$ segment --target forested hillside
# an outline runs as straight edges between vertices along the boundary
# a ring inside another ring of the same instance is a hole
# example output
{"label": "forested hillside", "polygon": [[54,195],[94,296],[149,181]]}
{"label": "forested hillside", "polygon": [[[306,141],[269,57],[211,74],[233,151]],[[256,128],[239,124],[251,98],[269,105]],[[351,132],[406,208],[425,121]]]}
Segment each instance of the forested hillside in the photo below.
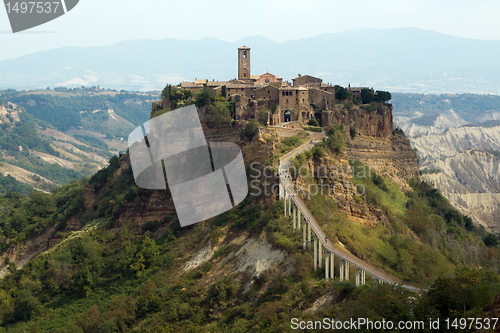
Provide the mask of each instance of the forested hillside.
{"label": "forested hillside", "polygon": [[33,189],[48,192],[52,187],[67,184],[72,180],[89,177],[105,165],[109,157],[127,149],[126,139],[131,130],[149,118],[151,101],[156,95],[110,91],[106,91],[94,87],[70,89],[59,88],[55,90],[35,91],[17,91],[12,89],[0,91],[0,193],[5,194],[9,189],[19,193],[27,194]]}
{"label": "forested hillside", "polygon": [[[28,198],[11,193],[1,199],[1,204],[8,217],[1,227],[10,245],[43,236],[48,228],[58,235],[56,244],[19,270],[7,259],[3,264],[11,273],[0,282],[0,314],[3,328],[13,332],[29,330],[65,332],[166,331],[198,332],[203,331],[232,332],[265,331],[289,331],[292,318],[308,320],[363,318],[393,320],[422,320],[451,318],[484,317],[492,308],[494,297],[499,291],[498,262],[500,255],[498,240],[477,229],[435,190],[419,182],[413,182],[411,191],[404,193],[388,179],[380,177],[353,180],[363,183],[369,190],[357,200],[379,208],[390,224],[374,226],[352,224],[328,196],[318,195],[310,201],[311,209],[328,230],[334,230],[331,241],[341,240],[349,251],[406,279],[430,287],[419,295],[393,286],[368,284],[358,287],[351,282],[328,281],[324,279],[324,268],[313,272],[311,251],[303,249],[300,235],[293,232],[291,220],[282,216],[283,204],[272,196],[249,196],[236,208],[210,220],[184,228],[180,227],[169,192],[145,190],[135,186],[128,155],[111,158],[109,166],[87,180],[77,181],[57,189],[52,195],[41,194]],[[342,145],[334,144],[343,137],[332,135],[332,144],[325,144],[301,162],[328,156],[335,158],[342,154]],[[245,151],[263,145],[255,135],[252,140],[242,138],[240,144]],[[254,173],[248,173],[249,181],[256,179]]]}

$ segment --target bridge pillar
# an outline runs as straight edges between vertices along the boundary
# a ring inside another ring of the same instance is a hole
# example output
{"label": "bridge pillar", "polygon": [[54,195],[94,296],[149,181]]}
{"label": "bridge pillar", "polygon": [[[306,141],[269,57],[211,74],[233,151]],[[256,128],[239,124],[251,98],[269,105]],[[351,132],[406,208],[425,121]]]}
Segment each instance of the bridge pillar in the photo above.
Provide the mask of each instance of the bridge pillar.
{"label": "bridge pillar", "polygon": [[301,221],[301,222],[303,225],[303,247],[305,250],[306,244],[306,223],[307,223],[304,217]]}
{"label": "bridge pillar", "polygon": [[356,266],[355,268],[355,282],[356,286],[359,286],[360,282],[360,277],[359,270]]}
{"label": "bridge pillar", "polygon": [[345,261],[345,267],[344,271],[345,275],[345,280],[349,281],[349,262],[347,261]]}
{"label": "bridge pillar", "polygon": [[300,208],[299,210],[297,206],[297,213],[298,215],[297,217],[298,227],[299,232],[301,228],[301,213]]}
{"label": "bridge pillar", "polygon": [[339,280],[342,281],[343,281],[344,277],[344,260],[339,257]]}
{"label": "bridge pillar", "polygon": [[315,234],[314,237],[314,241],[313,245],[314,249],[314,271],[318,270],[317,269],[317,239]]}
{"label": "bridge pillar", "polygon": [[329,252],[325,252],[325,279],[329,279]]}
{"label": "bridge pillar", "polygon": [[308,228],[308,244],[312,243],[311,242],[311,226],[309,222],[307,222],[307,219],[306,221]]}
{"label": "bridge pillar", "polygon": [[331,260],[330,267],[330,274],[332,281],[334,278],[334,253],[330,253],[330,262]]}
{"label": "bridge pillar", "polygon": [[291,205],[292,203],[291,196],[289,193],[288,198],[289,198],[288,207],[288,214],[290,217],[291,213],[291,207],[292,209]]}
{"label": "bridge pillar", "polygon": [[279,187],[279,199],[282,199],[283,198],[283,194],[284,190],[282,185],[280,182]]}
{"label": "bridge pillar", "polygon": [[293,230],[295,233],[296,225],[296,207],[294,203],[293,208]]}
{"label": "bridge pillar", "polygon": [[287,193],[288,192],[284,191],[284,214],[285,218],[287,216],[286,212],[287,212],[286,208],[287,204],[286,206],[287,197]]}
{"label": "bridge pillar", "polygon": [[318,251],[319,261],[318,259],[319,265],[320,270],[322,267],[322,255],[323,251],[322,247],[322,243],[319,239],[319,237],[317,237],[318,239]]}
{"label": "bridge pillar", "polygon": [[361,273],[361,284],[365,284],[366,282],[366,271],[362,270]]}

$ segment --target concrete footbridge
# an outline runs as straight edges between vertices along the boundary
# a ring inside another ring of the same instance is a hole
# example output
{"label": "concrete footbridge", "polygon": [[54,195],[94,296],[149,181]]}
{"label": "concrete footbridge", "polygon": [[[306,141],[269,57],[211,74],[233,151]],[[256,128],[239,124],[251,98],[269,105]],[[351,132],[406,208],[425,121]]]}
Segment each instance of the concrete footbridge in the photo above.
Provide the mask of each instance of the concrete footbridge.
{"label": "concrete footbridge", "polygon": [[[382,271],[347,252],[333,246],[333,244],[329,241],[319,225],[300,197],[295,192],[292,186],[289,173],[290,159],[302,152],[312,148],[321,141],[309,141],[280,158],[279,173],[280,179],[279,196],[284,202],[284,215],[292,218],[294,232],[302,233],[303,245],[304,248],[313,246],[314,258],[314,266],[315,272],[319,267],[321,270],[324,259],[325,275],[325,279],[333,279],[335,275],[335,266],[339,267],[338,272],[340,281],[349,280],[349,269],[350,265],[354,266],[355,282],[357,286],[366,283],[366,272],[370,275],[373,283],[386,283],[394,285],[399,285],[409,290],[417,292],[421,292],[422,290],[406,283]],[[338,261],[334,258],[337,257]]]}

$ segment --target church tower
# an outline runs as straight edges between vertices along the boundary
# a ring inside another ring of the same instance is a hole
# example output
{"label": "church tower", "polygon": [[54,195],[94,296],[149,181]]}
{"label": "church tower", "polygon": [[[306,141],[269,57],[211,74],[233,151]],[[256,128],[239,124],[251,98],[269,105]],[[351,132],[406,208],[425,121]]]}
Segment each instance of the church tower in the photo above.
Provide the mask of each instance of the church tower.
{"label": "church tower", "polygon": [[244,81],[248,83],[250,83],[250,48],[245,46],[241,46],[243,47],[238,48],[238,79]]}

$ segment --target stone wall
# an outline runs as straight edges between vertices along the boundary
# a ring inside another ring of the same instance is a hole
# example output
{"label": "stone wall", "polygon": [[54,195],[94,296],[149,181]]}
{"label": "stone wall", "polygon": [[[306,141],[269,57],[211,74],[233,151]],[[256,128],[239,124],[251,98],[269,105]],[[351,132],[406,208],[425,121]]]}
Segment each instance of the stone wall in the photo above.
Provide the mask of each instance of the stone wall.
{"label": "stone wall", "polygon": [[309,104],[312,104],[316,106],[318,110],[322,110],[331,109],[332,105],[332,94],[323,90],[317,89],[309,89],[308,93],[309,97]]}

